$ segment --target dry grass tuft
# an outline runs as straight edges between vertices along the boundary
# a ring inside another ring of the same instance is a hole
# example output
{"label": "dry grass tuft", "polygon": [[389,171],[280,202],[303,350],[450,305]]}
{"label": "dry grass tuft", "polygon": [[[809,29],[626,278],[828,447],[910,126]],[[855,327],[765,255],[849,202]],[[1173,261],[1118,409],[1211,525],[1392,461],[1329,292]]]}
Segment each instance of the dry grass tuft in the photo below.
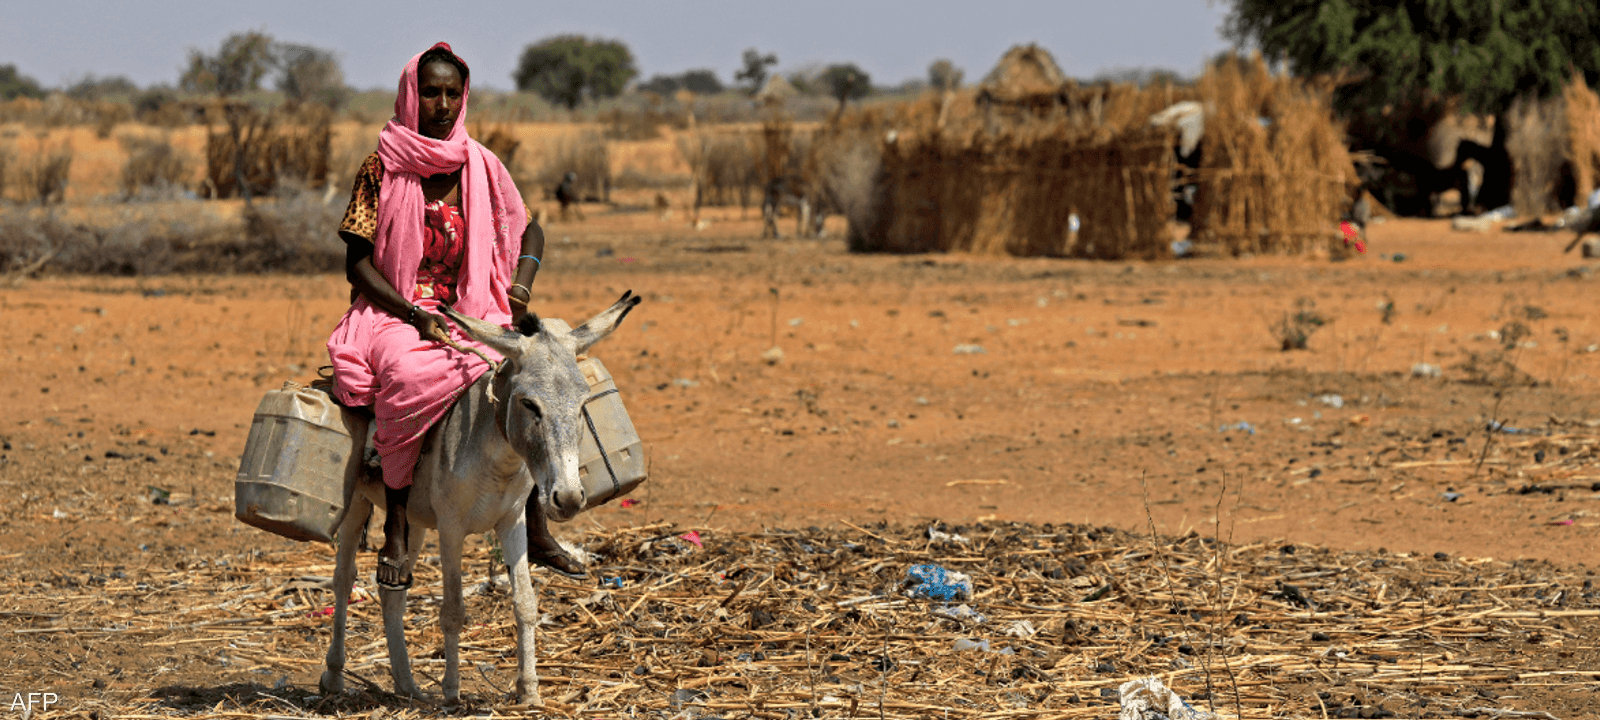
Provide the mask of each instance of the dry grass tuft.
{"label": "dry grass tuft", "polygon": [[762,192],[764,152],[762,145],[764,140],[760,135],[743,129],[721,130],[702,129],[696,132],[680,135],[677,140],[680,153],[691,169],[697,190],[694,206],[738,206],[746,209],[757,203]]}
{"label": "dry grass tuft", "polygon": [[204,188],[206,197],[223,198],[244,196],[241,180],[252,196],[270,194],[281,184],[320,187],[328,180],[332,133],[331,126],[332,112],[322,105],[303,105],[297,108],[284,107],[263,113],[245,104],[232,104],[219,109],[225,121],[219,129],[208,129],[206,148],[207,170]]}
{"label": "dry grass tuft", "polygon": [[74,151],[70,142],[65,142],[53,148],[47,147],[41,139],[41,147],[33,157],[33,162],[23,169],[21,185],[27,195],[26,200],[41,205],[62,202],[68,185],[71,165],[74,157]]}
{"label": "dry grass tuft", "polygon": [[123,134],[117,138],[129,157],[122,171],[122,189],[125,199],[167,197],[184,189],[184,181],[190,176],[189,161],[186,155],[174,148],[169,137],[160,135],[154,137],[134,134]]}
{"label": "dry grass tuft", "polygon": [[52,273],[131,276],[154,276],[178,273],[234,274],[335,272],[342,268],[345,248],[335,235],[343,207],[324,203],[325,193],[285,186],[272,196],[259,199],[237,219],[220,218],[194,202],[119,205],[110,217],[94,222],[68,222],[56,208],[17,208],[0,212],[0,278],[16,278]]}

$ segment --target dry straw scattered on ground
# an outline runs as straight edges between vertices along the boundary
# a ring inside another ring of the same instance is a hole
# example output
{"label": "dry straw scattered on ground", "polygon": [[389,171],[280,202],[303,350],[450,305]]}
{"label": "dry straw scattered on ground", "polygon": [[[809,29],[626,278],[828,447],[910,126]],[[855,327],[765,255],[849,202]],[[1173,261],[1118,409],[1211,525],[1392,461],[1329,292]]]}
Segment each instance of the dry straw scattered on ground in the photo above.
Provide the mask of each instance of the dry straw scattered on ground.
{"label": "dry straw scattered on ground", "polygon": [[[1521,644],[1577,640],[1572,623],[1600,615],[1592,582],[1546,564],[1254,544],[1237,546],[1202,536],[1158,537],[1077,525],[980,524],[961,527],[855,527],[734,533],[657,524],[585,532],[580,540],[596,556],[594,584],[539,578],[543,618],[537,647],[546,717],[820,717],[1105,718],[1115,712],[1117,686],[1137,677],[1158,677],[1195,706],[1238,717],[1449,717],[1497,712],[1496,693],[1600,690],[1600,672],[1564,666],[1558,654],[1520,652]],[[191,559],[174,568],[71,569],[15,579],[12,609],[3,615],[17,657],[53,658],[52,643],[63,635],[139,644],[154,654],[201,649],[222,667],[228,682],[213,688],[173,675],[117,679],[120,690],[86,694],[64,712],[102,717],[354,716],[384,708],[408,716],[535,713],[507,704],[516,651],[507,591],[482,573],[495,567],[492,549],[482,545],[465,559],[470,619],[461,643],[465,707],[450,709],[390,696],[379,611],[364,589],[353,606],[349,671],[357,690],[341,698],[319,698],[314,685],[329,632],[331,553],[309,544],[302,551]],[[407,634],[422,682],[437,693],[439,570],[424,562],[411,600]],[[972,576],[974,595],[951,603],[910,597],[909,568],[928,563]],[[71,678],[104,680],[114,658],[92,655],[74,660]],[[9,688],[25,680],[15,668],[0,671]]]}

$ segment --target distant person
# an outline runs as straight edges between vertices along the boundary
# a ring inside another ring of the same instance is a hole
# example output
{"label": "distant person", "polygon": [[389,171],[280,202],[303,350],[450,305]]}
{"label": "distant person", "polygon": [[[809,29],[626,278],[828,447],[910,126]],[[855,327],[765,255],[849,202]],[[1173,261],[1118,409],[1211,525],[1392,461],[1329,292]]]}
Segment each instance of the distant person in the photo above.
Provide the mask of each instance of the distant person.
{"label": "distant person", "polygon": [[567,221],[569,217],[569,207],[577,216],[580,221],[584,219],[578,204],[581,200],[575,187],[578,177],[576,172],[569,171],[564,176],[562,181],[557,187],[554,194],[560,205],[560,216],[562,221]]}
{"label": "distant person", "polygon": [[[505,327],[525,313],[544,248],[543,230],[532,222],[508,171],[491,152],[469,137],[464,113],[470,87],[468,66],[440,42],[404,66],[392,120],[382,129],[377,149],[360,168],[339,234],[347,245],[346,274],[352,285],[352,304],[334,330],[327,345],[334,368],[335,397],[348,407],[370,407],[376,422],[375,448],[381,458],[386,494],[385,542],[379,552],[378,585],[394,590],[409,587],[413,578],[401,576],[408,551],[406,510],[413,473],[426,433],[489,366],[475,355],[462,353],[442,343],[454,331],[457,343],[474,346],[437,312],[442,305]],[[551,537],[541,504],[534,499],[526,505],[530,561],[579,578],[587,571]]]}

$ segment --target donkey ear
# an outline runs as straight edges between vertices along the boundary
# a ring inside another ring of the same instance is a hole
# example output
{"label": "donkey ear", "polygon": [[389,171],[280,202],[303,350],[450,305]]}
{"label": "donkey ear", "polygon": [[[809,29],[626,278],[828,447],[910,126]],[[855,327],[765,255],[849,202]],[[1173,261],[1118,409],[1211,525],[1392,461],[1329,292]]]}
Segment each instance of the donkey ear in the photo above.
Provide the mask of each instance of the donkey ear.
{"label": "donkey ear", "polygon": [[515,326],[518,332],[525,337],[530,337],[539,333],[542,329],[540,321],[536,314],[529,312],[520,317]]}
{"label": "donkey ear", "polygon": [[633,294],[629,289],[619,300],[610,307],[572,331],[571,336],[575,344],[575,353],[580,355],[585,353],[591,346],[603,339],[616,329],[632,308],[640,303],[642,298]]}
{"label": "donkey ear", "polygon": [[462,314],[445,305],[439,306],[445,316],[458,326],[468,337],[489,347],[508,359],[521,357],[523,336],[515,330],[509,330],[485,321]]}

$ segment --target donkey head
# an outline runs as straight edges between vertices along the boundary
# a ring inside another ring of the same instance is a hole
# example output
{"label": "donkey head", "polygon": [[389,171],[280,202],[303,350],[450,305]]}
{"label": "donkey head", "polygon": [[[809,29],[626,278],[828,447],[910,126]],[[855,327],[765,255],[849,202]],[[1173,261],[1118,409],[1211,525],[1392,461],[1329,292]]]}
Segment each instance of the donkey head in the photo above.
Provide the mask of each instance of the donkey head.
{"label": "donkey head", "polygon": [[552,323],[543,323],[531,313],[521,318],[515,328],[508,329],[443,308],[444,313],[470,338],[493,349],[506,359],[493,381],[495,425],[532,472],[545,513],[553,521],[569,520],[585,507],[585,495],[578,473],[582,405],[589,395],[589,388],[577,365],[577,356],[610,334],[641,299],[628,291],[612,306],[570,332]]}

